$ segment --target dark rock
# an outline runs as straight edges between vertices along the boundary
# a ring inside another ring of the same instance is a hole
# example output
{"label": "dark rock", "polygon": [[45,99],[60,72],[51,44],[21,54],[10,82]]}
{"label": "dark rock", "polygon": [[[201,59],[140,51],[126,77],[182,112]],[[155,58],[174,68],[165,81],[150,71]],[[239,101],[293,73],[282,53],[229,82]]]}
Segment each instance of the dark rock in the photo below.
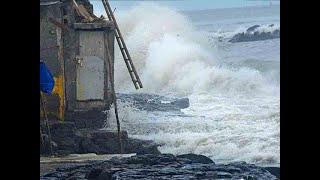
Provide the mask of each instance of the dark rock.
{"label": "dark rock", "polygon": [[[108,161],[104,161],[92,163],[86,165],[60,168],[53,172],[40,177],[40,179],[49,178],[58,178],[65,179],[72,178],[99,180],[124,179],[128,180],[139,179],[207,179],[248,179],[275,180],[278,178],[263,168],[251,164],[243,163],[220,164],[210,163],[211,164],[196,163],[189,161],[182,161],[186,158],[179,158],[171,154],[163,154],[157,155],[147,154],[145,155],[139,155],[126,158],[114,158]],[[193,155],[188,157],[194,157]]]}
{"label": "dark rock", "polygon": [[129,153],[146,154],[161,154],[158,148],[159,145],[155,143],[154,142],[149,140],[131,139],[126,139],[128,140],[124,141],[124,150]]}
{"label": "dark rock", "polygon": [[143,93],[135,94],[119,94],[121,93],[117,94],[117,98],[124,102],[129,102],[133,104],[135,108],[142,110],[149,111],[179,111],[182,109],[189,107],[189,99],[187,98],[183,98],[179,99],[177,98],[171,98],[154,94],[147,94]]}
{"label": "dark rock", "polygon": [[106,121],[107,115],[102,109],[93,109],[89,111],[68,111],[66,114],[65,121],[68,122],[72,122],[74,123],[76,128],[79,129],[98,129],[103,128]]}
{"label": "dark rock", "polygon": [[192,163],[198,163],[207,164],[214,163],[211,159],[207,157],[202,155],[190,154],[182,154],[184,155],[179,155],[176,157],[181,158],[185,158],[191,160]]}
{"label": "dark rock", "polygon": [[232,178],[232,174],[227,172],[217,172],[216,175],[217,178]]}
{"label": "dark rock", "polygon": [[86,178],[90,180],[97,179],[100,175],[102,173],[103,169],[97,168],[98,169],[94,169],[89,172],[86,176]]}
{"label": "dark rock", "polygon": [[265,167],[265,169],[273,175],[280,179],[280,167]]}
{"label": "dark rock", "polygon": [[112,178],[112,176],[114,172],[109,170],[104,170],[102,173],[101,172],[97,178],[97,180],[111,180]]}
{"label": "dark rock", "polygon": [[[54,154],[59,155],[65,155],[73,153],[83,154],[84,153],[109,154],[118,154],[120,149],[118,136],[117,132],[101,130],[84,129],[78,130],[73,122],[65,122],[52,125],[51,130],[51,134]],[[160,154],[158,147],[159,145],[152,141],[135,139],[129,138],[126,131],[121,131],[121,136],[124,153],[151,154]],[[48,137],[45,133],[42,136],[43,141],[40,147],[40,153],[43,155],[50,155],[50,149]]]}
{"label": "dark rock", "polygon": [[[74,123],[70,122],[60,122],[56,121],[54,122],[50,122],[49,125],[51,138],[51,142],[53,149],[53,153],[63,154],[67,154],[72,153],[76,148],[77,150],[77,139],[75,133],[76,131]],[[49,135],[47,126],[43,124],[40,124],[42,130],[45,130],[45,132],[47,134],[43,134],[43,138],[44,142],[43,141],[43,146],[40,146],[40,153],[45,155],[49,155],[51,152],[49,144]]]}
{"label": "dark rock", "polygon": [[178,99],[173,101],[172,103],[171,101],[171,105],[178,107],[182,109],[187,108],[190,106],[189,99],[187,98],[181,98],[183,99]]}
{"label": "dark rock", "polygon": [[[261,26],[259,25],[255,25],[251,27],[249,27],[246,31],[246,32],[239,33],[233,36],[233,37],[228,41],[233,43],[240,42],[258,41],[265,40],[279,38],[280,38],[280,29],[277,29],[273,31],[267,32],[261,32],[257,31],[257,28]],[[268,26],[271,27],[275,26],[272,24]]]}
{"label": "dark rock", "polygon": [[[52,148],[53,151],[56,151],[57,149],[57,144],[53,141],[50,142],[49,137],[47,134],[43,134],[39,136],[43,137],[40,139],[40,154],[50,155],[51,151],[51,148]],[[50,148],[50,143],[51,145],[51,146]]]}
{"label": "dark rock", "polygon": [[259,25],[255,25],[250,27],[245,31],[250,32],[251,32],[255,30],[259,27],[261,26]]}
{"label": "dark rock", "polygon": [[79,153],[94,153],[98,154],[100,151],[100,147],[98,145],[94,144],[94,142],[90,139],[92,138],[84,138],[80,141],[79,148]]}

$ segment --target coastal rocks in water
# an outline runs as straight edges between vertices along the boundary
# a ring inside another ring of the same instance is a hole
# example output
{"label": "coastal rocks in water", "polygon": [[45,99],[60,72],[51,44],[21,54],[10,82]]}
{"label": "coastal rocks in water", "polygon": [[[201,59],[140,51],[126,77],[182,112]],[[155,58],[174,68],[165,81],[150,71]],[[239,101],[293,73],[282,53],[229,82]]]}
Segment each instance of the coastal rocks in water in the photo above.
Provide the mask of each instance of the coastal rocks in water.
{"label": "coastal rocks in water", "polygon": [[140,94],[117,94],[117,98],[124,102],[131,102],[137,109],[149,111],[180,111],[181,109],[188,108],[190,104],[189,103],[189,99],[187,98],[180,98],[182,99],[175,98],[171,98],[163,96],[152,94],[138,93]]}
{"label": "coastal rocks in water", "polygon": [[256,25],[249,27],[246,31],[246,32],[239,33],[233,36],[233,37],[228,41],[233,43],[240,42],[257,41],[271,39],[280,38],[280,29],[278,28],[274,28],[274,25],[272,24],[266,27],[270,29],[270,30],[265,31],[260,29],[258,29],[262,27],[260,25]]}
{"label": "coastal rocks in water", "polygon": [[[195,163],[191,160],[187,158],[180,158],[170,154],[163,154],[155,155],[148,154],[144,155],[139,155],[121,159],[117,158],[113,158],[107,161],[101,161],[91,162],[84,165],[74,166],[64,166],[43,175],[39,178],[43,180],[66,179],[80,179],[97,180],[102,179],[106,180],[117,179],[124,179],[128,180],[139,179],[204,179],[243,179],[276,180],[277,178],[265,169],[254,165],[241,162],[226,164],[204,163]],[[190,154],[185,157],[196,157],[197,155],[192,156]]]}
{"label": "coastal rocks in water", "polygon": [[183,158],[191,160],[191,162],[196,163],[200,163],[207,164],[214,163],[211,159],[207,157],[202,155],[190,154],[182,154],[184,155],[180,155],[176,156],[179,158]]}
{"label": "coastal rocks in water", "polygon": [[255,25],[250,27],[247,29],[247,32],[252,32],[258,28],[259,27],[261,26],[259,25]]}

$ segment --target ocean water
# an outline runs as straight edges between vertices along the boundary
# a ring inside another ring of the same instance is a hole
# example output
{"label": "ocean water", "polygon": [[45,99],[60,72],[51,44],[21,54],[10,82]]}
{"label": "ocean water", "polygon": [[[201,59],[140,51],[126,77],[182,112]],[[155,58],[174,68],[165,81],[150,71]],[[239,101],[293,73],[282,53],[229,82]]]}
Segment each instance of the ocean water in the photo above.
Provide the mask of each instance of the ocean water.
{"label": "ocean water", "polygon": [[[134,103],[119,101],[120,117],[122,129],[128,131],[130,137],[153,140],[161,145],[159,150],[164,153],[182,154],[187,153],[193,153],[206,155],[219,163],[227,163],[233,161],[244,161],[264,166],[269,165],[280,166],[280,43],[280,39],[234,43],[227,42],[232,36],[254,25],[261,25],[260,31],[271,31],[275,28],[280,28],[279,6],[237,8],[190,11],[178,11],[165,6],[147,3],[143,3],[130,8],[117,14],[118,23],[122,32],[137,70],[144,86],[143,90],[135,90],[123,61],[119,48],[115,44],[115,83],[117,92],[129,94],[136,93],[144,93],[161,95],[171,98],[189,98],[190,106],[178,112],[174,111],[147,111],[136,108]],[[115,128],[115,119],[113,113],[110,113],[110,120],[106,128]],[[272,23],[275,27],[268,27]],[[169,103],[165,101],[161,103]]]}

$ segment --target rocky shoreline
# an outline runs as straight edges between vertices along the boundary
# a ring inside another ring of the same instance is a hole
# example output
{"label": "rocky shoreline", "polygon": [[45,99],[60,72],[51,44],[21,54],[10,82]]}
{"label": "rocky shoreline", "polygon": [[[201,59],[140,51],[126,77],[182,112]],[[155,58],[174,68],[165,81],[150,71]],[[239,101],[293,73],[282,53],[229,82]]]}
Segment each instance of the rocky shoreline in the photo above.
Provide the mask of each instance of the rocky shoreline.
{"label": "rocky shoreline", "polygon": [[[115,154],[119,153],[119,145],[117,132],[113,131],[102,130],[102,129],[107,121],[107,111],[97,109],[95,110],[87,111],[84,113],[80,111],[74,112],[69,112],[65,121],[50,121],[51,141],[53,153],[55,155],[82,154],[88,153],[105,154]],[[175,111],[180,112],[181,109],[189,107],[189,98],[172,98],[151,94],[117,94],[119,100],[125,102],[130,102],[134,104],[135,108],[148,111]],[[157,149],[158,145],[152,141],[129,138],[126,131],[122,131],[121,136],[123,149],[123,153],[152,154],[161,154]],[[40,140],[41,144],[40,151],[40,155],[48,155],[51,153],[48,133],[46,132],[42,134]],[[43,120],[39,123],[42,130],[48,130]]]}
{"label": "rocky shoreline", "polygon": [[[112,131],[87,129],[86,128],[80,129],[76,128],[74,123],[70,122],[58,122],[50,124],[52,144],[53,155],[58,156],[62,156],[70,154],[84,154],[88,153],[103,154],[119,154],[119,144],[117,132]],[[129,138],[126,131],[122,131],[121,134],[123,153],[127,154],[131,153],[144,154],[160,154],[160,151],[157,149],[158,145],[152,141]],[[43,134],[43,142],[40,147],[40,155],[47,156],[51,154],[49,139],[47,134]]]}
{"label": "rocky shoreline", "polygon": [[[84,180],[139,179],[248,179],[254,179],[271,180],[280,179],[280,168],[276,167],[261,167],[243,162],[237,162],[226,164],[216,164],[209,158],[203,155],[187,154],[177,156],[170,154],[161,154],[158,148],[159,145],[152,141],[129,138],[126,131],[122,131],[121,135],[123,151],[123,155],[117,156],[110,159],[92,159],[79,162],[75,161],[47,162],[40,162],[40,179],[45,180],[55,180],[59,179],[72,180]],[[106,115],[99,111],[92,111],[91,115],[85,116],[78,112],[72,116],[78,116],[77,121],[69,120],[62,122],[50,122],[51,137],[52,139],[51,143],[54,156],[63,158],[71,154],[87,154],[93,153],[98,155],[107,156],[114,154],[119,154],[119,146],[117,133],[112,131],[101,130]],[[159,96],[150,96],[152,97],[138,95],[128,96],[124,94],[118,95],[122,101],[134,102],[134,105],[139,109],[150,111],[156,110],[159,111],[176,111],[189,106],[189,101],[187,98],[179,99],[172,99]],[[40,154],[42,158],[50,156],[50,144],[47,134],[42,134],[41,141]],[[129,157],[125,156],[131,153],[136,155]],[[40,124],[42,129],[46,128],[44,124]]]}
{"label": "rocky shoreline", "polygon": [[[127,132],[123,131],[121,134],[124,154],[135,153],[135,156],[128,157],[122,156],[123,158],[114,157],[110,160],[100,159],[89,160],[78,162],[62,162],[40,163],[40,179],[44,180],[67,179],[65,180],[77,179],[82,180],[86,179],[90,180],[133,179],[258,179],[267,180],[280,179],[280,168],[276,167],[261,167],[243,162],[238,162],[227,164],[216,164],[209,158],[203,155],[187,154],[175,156],[171,154],[161,154],[158,148],[159,145],[151,141],[129,138]],[[50,123],[51,130],[53,153],[56,157],[63,157],[70,154],[84,154],[89,153],[102,154],[119,154],[119,146],[117,133],[104,130],[97,130],[84,128],[80,129],[76,128],[75,124],[71,122]],[[47,135],[43,133],[44,144],[40,148],[41,156],[44,157],[50,155],[49,141]]]}
{"label": "rocky shoreline", "polygon": [[62,179],[75,180],[73,179],[82,180],[100,180],[123,179],[129,180],[134,179],[212,179],[243,179],[247,180],[251,179],[272,180],[280,179],[278,174],[275,174],[275,169],[279,172],[280,168],[275,168],[273,172],[271,172],[266,168],[243,162],[238,162],[227,164],[217,164],[205,156],[192,154],[188,154],[177,156],[170,154],[146,154],[140,155],[122,158],[117,158],[115,157],[109,160],[88,162],[79,164],[64,164],[54,170],[44,173],[40,177],[41,180],[53,180]]}

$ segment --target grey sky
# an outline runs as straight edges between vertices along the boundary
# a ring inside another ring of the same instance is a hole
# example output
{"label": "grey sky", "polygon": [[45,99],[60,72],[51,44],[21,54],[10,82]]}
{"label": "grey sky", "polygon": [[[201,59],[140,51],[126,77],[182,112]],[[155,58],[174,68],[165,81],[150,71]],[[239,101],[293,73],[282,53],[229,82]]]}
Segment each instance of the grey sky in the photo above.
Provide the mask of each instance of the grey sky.
{"label": "grey sky", "polygon": [[[201,10],[206,9],[229,8],[239,7],[254,6],[262,6],[279,5],[281,1],[277,0],[152,0],[109,0],[110,4],[112,8],[116,8],[120,11],[129,9],[129,8],[142,2],[150,1],[165,6],[179,10]],[[104,14],[104,9],[100,0],[90,0],[94,7],[95,14],[99,16],[99,15]]]}

